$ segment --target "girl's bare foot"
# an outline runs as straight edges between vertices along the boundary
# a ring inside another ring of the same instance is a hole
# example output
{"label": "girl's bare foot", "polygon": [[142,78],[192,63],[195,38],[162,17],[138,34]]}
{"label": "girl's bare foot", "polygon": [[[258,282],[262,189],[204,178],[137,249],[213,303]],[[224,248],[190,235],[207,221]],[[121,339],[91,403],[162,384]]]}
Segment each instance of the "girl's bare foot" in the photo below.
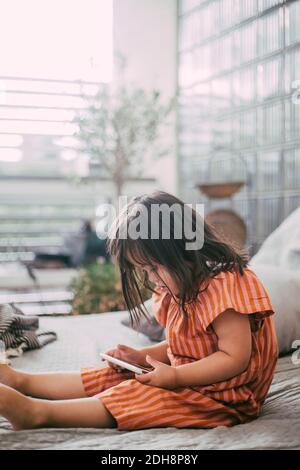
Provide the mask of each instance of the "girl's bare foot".
{"label": "girl's bare foot", "polygon": [[3,384],[8,386],[17,390],[20,390],[21,386],[21,374],[20,374],[12,368],[5,364],[0,364],[0,384]]}
{"label": "girl's bare foot", "polygon": [[38,402],[5,385],[0,385],[0,415],[7,419],[11,424],[14,430],[31,429],[41,427],[43,423],[43,415],[39,406]]}

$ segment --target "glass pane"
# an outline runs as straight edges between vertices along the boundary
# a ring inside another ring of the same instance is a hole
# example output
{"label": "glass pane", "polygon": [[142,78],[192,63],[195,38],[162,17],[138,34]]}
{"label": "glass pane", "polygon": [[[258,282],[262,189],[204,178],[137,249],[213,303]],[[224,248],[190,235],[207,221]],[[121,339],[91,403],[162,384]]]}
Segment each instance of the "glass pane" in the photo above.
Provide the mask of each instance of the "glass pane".
{"label": "glass pane", "polygon": [[238,157],[239,156],[233,157],[232,154],[222,150],[220,150],[215,152],[213,156],[208,162],[207,178],[211,181],[228,181],[237,180],[241,179],[240,174],[240,165],[241,163]]}
{"label": "glass pane", "polygon": [[235,0],[220,0],[219,3],[220,28],[220,30],[224,30],[230,28],[237,21],[238,15],[237,4]]}
{"label": "glass pane", "polygon": [[285,126],[284,130],[285,134],[285,140],[287,141],[291,139],[291,108],[293,105],[290,99],[289,99],[284,102],[285,111],[285,121],[284,126]]}
{"label": "glass pane", "polygon": [[215,150],[217,148],[222,150],[223,151],[228,151],[231,145],[232,137],[232,128],[231,119],[229,118],[224,118],[215,122],[214,126],[212,130],[213,136],[213,145]]}
{"label": "glass pane", "polygon": [[293,92],[295,89],[295,87],[293,87],[293,82],[300,79],[299,75],[300,65],[300,49],[298,48],[292,50],[287,54],[286,58],[286,62],[289,69],[289,75],[286,86],[286,92],[289,93]]}
{"label": "glass pane", "polygon": [[264,100],[279,95],[281,91],[282,83],[282,62],[281,57],[276,57],[276,58],[264,63],[260,64],[257,68],[258,88],[258,95],[259,99]]}
{"label": "glass pane", "polygon": [[213,72],[214,63],[214,58],[212,52],[214,47],[210,44],[203,46],[195,51],[195,59],[194,64],[195,70],[196,82],[204,80],[211,76]]}
{"label": "glass pane", "polygon": [[283,107],[281,103],[272,103],[271,105],[265,106],[259,110],[260,118],[258,125],[258,139],[260,144],[272,144],[281,142],[284,137],[282,123],[283,125]]}
{"label": "glass pane", "polygon": [[183,50],[189,48],[191,43],[192,43],[191,37],[191,33],[189,27],[189,21],[190,17],[183,17],[179,24],[178,30],[179,46],[179,50]]}
{"label": "glass pane", "polygon": [[300,5],[299,1],[295,2],[294,2],[287,6],[288,24],[287,36],[287,40],[288,44],[291,44],[295,42],[300,40]]}
{"label": "glass pane", "polygon": [[218,64],[218,69],[221,70],[226,70],[232,67],[232,38],[233,38],[232,34],[230,34],[220,38],[219,43],[219,53],[218,58],[214,57],[214,61]]}
{"label": "glass pane", "polygon": [[273,13],[264,17],[260,18],[259,23],[259,51],[260,55],[265,55],[277,50],[283,46],[283,27],[282,8]]}
{"label": "glass pane", "polygon": [[276,151],[270,152],[260,153],[258,157],[258,185],[260,190],[264,191],[279,190],[281,187],[281,177],[280,152]]}
{"label": "glass pane", "polygon": [[258,0],[259,4],[259,11],[263,11],[267,9],[282,3],[282,0]]}
{"label": "glass pane", "polygon": [[200,11],[199,18],[198,27],[202,32],[202,38],[204,39],[208,37],[216,34],[216,32],[220,30],[218,10],[219,4],[218,6],[219,1],[211,1],[204,7]]}
{"label": "glass pane", "polygon": [[273,198],[272,197],[268,198],[258,199],[258,213],[257,226],[258,238],[261,243],[279,224],[280,222],[279,210],[280,206],[280,200],[277,198]]}
{"label": "glass pane", "polygon": [[285,127],[286,139],[289,140],[298,140],[299,136],[300,128],[300,104],[294,104],[291,100],[287,100],[285,103]]}
{"label": "glass pane", "polygon": [[233,103],[235,106],[239,106],[251,103],[255,100],[256,80],[256,75],[253,67],[249,67],[238,71],[234,74],[233,83]]}
{"label": "glass pane", "polygon": [[216,79],[212,81],[212,107],[216,110],[220,110],[229,108],[231,104],[231,82],[230,77],[225,77],[219,78],[221,79]]}
{"label": "glass pane", "polygon": [[179,69],[178,76],[179,86],[185,88],[183,87],[188,87],[193,84],[196,80],[196,72],[195,59],[196,53],[194,52],[187,52],[189,53],[184,53],[180,54],[179,59]]}
{"label": "glass pane", "polygon": [[247,185],[249,190],[255,190],[257,186],[257,159],[256,154],[248,153],[244,154],[244,152],[241,156],[241,157],[245,164],[245,170]]}
{"label": "glass pane", "polygon": [[179,5],[179,10],[181,14],[186,13],[199,5],[204,1],[202,0],[180,0]]}
{"label": "glass pane", "polygon": [[284,155],[284,162],[285,184],[285,189],[293,190],[300,189],[300,148],[286,151]]}
{"label": "glass pane", "polygon": [[240,119],[241,122],[240,127],[240,145],[245,148],[250,147],[254,145],[256,141],[256,111],[254,110],[250,110],[241,114]]}
{"label": "glass pane", "polygon": [[257,12],[257,0],[244,0],[238,2],[240,11],[239,10],[240,20],[244,20],[250,17],[255,15]]}
{"label": "glass pane", "polygon": [[198,11],[193,14],[183,17],[179,25],[179,38],[180,50],[188,49],[194,46],[194,45],[199,44],[203,37],[202,30],[200,26],[200,16]]}
{"label": "glass pane", "polygon": [[187,15],[182,18],[179,25],[179,37],[180,49],[187,48],[199,43],[207,38],[216,34],[219,29],[218,18],[218,2],[209,2],[209,3]]}
{"label": "glass pane", "polygon": [[285,217],[286,217],[292,212],[300,207],[300,196],[294,195],[286,195],[284,199],[285,211]]}
{"label": "glass pane", "polygon": [[291,138],[297,139],[299,138],[300,128],[300,104],[295,104],[291,103],[291,108],[292,112],[291,119]]}
{"label": "glass pane", "polygon": [[240,144],[241,132],[241,128],[240,130],[241,123],[240,118],[240,114],[237,114],[232,117],[232,144],[233,148],[238,150],[240,148],[241,142]]}
{"label": "glass pane", "polygon": [[238,61],[242,62],[246,62],[254,59],[257,55],[257,26],[256,22],[253,22],[248,25],[244,27],[240,30],[240,47]]}

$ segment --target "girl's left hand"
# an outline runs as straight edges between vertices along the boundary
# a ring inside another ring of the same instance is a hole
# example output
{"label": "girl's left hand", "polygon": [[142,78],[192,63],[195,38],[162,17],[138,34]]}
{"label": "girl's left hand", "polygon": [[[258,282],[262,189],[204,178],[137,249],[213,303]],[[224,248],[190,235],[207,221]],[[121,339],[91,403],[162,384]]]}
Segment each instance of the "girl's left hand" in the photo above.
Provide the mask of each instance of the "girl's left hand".
{"label": "girl's left hand", "polygon": [[176,368],[172,366],[168,365],[157,360],[148,355],[146,357],[147,362],[155,369],[151,372],[140,374],[135,374],[135,379],[144,384],[167,389],[172,390],[177,388],[176,379]]}

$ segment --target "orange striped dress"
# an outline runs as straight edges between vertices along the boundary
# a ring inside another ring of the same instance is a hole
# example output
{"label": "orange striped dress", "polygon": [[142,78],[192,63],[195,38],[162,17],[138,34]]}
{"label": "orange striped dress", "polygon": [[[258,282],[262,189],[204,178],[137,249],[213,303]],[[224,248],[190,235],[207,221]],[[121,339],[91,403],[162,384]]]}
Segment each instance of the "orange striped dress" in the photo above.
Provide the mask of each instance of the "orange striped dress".
{"label": "orange striped dress", "polygon": [[202,359],[218,350],[218,338],[214,331],[212,323],[216,317],[228,309],[232,309],[241,314],[247,314],[250,320],[252,335],[252,353],[247,369],[231,379],[205,386],[183,387],[172,391],[143,384],[135,380],[133,372],[117,372],[108,367],[100,368],[82,368],[81,373],[83,383],[87,396],[96,396],[101,400],[116,420],[119,429],[128,430],[158,427],[179,427],[211,428],[222,425],[230,426],[252,420],[259,415],[273,377],[278,355],[278,347],[272,314],[274,313],[268,294],[255,274],[250,268],[246,268],[242,276],[235,272],[223,272],[211,279],[206,290],[198,295],[196,308],[187,307],[188,317],[184,317],[176,302],[168,292],[153,295],[154,312],[158,322],[166,328],[166,337],[168,345],[168,356],[172,365],[177,366]]}

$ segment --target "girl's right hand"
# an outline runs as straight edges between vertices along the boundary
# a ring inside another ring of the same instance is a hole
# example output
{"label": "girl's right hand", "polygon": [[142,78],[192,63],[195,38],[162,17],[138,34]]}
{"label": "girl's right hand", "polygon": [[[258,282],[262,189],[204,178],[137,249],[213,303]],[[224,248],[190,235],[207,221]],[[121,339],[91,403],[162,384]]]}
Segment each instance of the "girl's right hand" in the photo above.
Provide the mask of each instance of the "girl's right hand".
{"label": "girl's right hand", "polygon": [[[149,365],[146,361],[145,355],[141,351],[122,344],[118,344],[116,348],[112,349],[105,353],[111,356],[123,360],[127,362],[149,367]],[[117,371],[121,371],[125,369],[118,365],[108,362],[109,367]]]}

